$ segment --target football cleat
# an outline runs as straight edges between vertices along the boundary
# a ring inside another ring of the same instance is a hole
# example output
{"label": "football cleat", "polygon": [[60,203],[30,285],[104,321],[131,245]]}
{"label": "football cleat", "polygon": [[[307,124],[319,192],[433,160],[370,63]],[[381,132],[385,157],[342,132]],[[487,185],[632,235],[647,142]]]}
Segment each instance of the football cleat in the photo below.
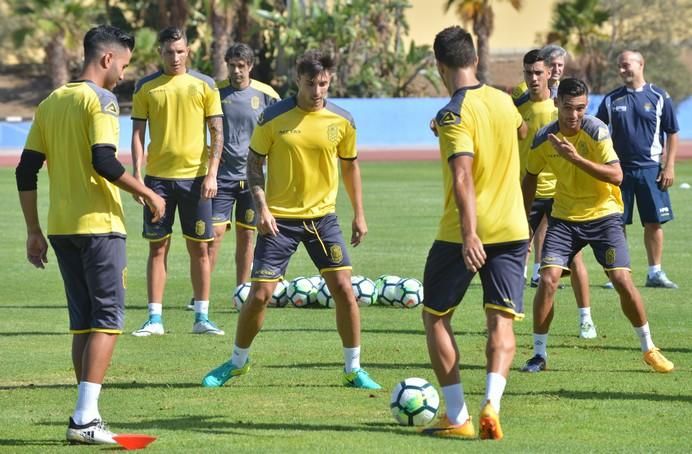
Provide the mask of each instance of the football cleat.
{"label": "football cleat", "polygon": [[420,433],[430,436],[438,437],[451,438],[474,439],[476,438],[475,428],[470,417],[462,424],[452,424],[446,415],[440,417],[434,425],[420,429]]}
{"label": "football cleat", "polygon": [[186,307],[186,310],[190,311],[194,311],[195,309],[194,302],[194,298],[191,298],[189,302]]}
{"label": "football cleat", "polygon": [[653,348],[647,352],[643,356],[644,362],[652,368],[657,372],[664,373],[670,372],[674,370],[674,364],[666,358],[665,358],[661,352],[659,348]]}
{"label": "football cleat", "polygon": [[647,275],[645,286],[647,287],[660,288],[664,288],[677,289],[678,287],[675,283],[668,279],[664,271],[660,270],[662,271],[658,271],[652,276]]}
{"label": "football cleat", "polygon": [[343,382],[344,386],[362,389],[381,389],[380,385],[372,380],[364,369],[358,368],[349,373],[344,372],[343,377]]}
{"label": "football cleat", "polygon": [[527,361],[525,365],[521,369],[522,372],[527,372],[534,373],[546,370],[547,366],[545,358],[539,355],[535,355]]}
{"label": "football cleat", "polygon": [[164,335],[165,332],[163,324],[159,322],[154,322],[147,320],[142,326],[141,328],[133,332],[132,331],[132,335],[138,337],[145,337],[153,335]]}
{"label": "football cleat", "polygon": [[116,444],[116,442],[113,438],[116,434],[112,433],[107,427],[103,420],[95,419],[88,423],[83,425],[77,425],[70,416],[66,437],[67,441],[71,444]]}
{"label": "football cleat", "polygon": [[193,324],[192,333],[195,334],[221,335],[225,335],[225,332],[217,327],[216,325],[207,319],[197,321]]}
{"label": "football cleat", "polygon": [[592,339],[597,337],[597,334],[595,326],[592,321],[585,321],[580,324],[580,328],[579,337],[583,339]]}
{"label": "football cleat", "polygon": [[614,286],[612,282],[611,281],[607,281],[607,282],[601,285],[601,288],[606,289],[614,289]]}
{"label": "football cleat", "polygon": [[222,364],[208,373],[203,379],[202,384],[203,387],[218,387],[222,386],[230,379],[234,377],[246,374],[250,369],[250,363],[248,359],[242,368],[238,368],[229,361]]}
{"label": "football cleat", "polygon": [[491,405],[489,401],[487,401],[481,412],[479,420],[479,438],[486,440],[501,440],[503,437],[503,432],[500,423],[499,415],[497,413]]}

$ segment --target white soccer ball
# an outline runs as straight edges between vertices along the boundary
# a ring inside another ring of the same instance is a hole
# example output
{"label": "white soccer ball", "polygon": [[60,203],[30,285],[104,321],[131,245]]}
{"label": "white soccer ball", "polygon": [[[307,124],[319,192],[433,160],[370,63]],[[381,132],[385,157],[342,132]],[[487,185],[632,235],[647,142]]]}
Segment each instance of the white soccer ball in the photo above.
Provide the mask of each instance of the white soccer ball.
{"label": "white soccer ball", "polygon": [[247,282],[237,286],[234,291],[232,300],[234,308],[239,311],[246,301],[249,295],[251,284]]}
{"label": "white soccer ball", "polygon": [[381,275],[376,279],[375,284],[377,295],[377,302],[384,305],[394,305],[396,300],[396,286],[401,279],[399,276],[393,275]]}
{"label": "white soccer ball", "polygon": [[425,426],[433,420],[437,413],[439,406],[439,396],[437,391],[433,385],[423,378],[406,378],[397,384],[391,394],[390,407],[392,414],[399,424],[410,426]]}
{"label": "white soccer ball", "polygon": [[402,279],[395,287],[395,294],[394,305],[398,307],[413,308],[421,304],[424,296],[423,287],[422,283],[416,279],[411,278]]}
{"label": "white soccer ball", "polygon": [[299,308],[306,307],[312,302],[311,295],[314,295],[315,291],[313,283],[307,278],[303,277],[298,277],[290,281],[287,290],[287,297],[289,302],[294,306]]}
{"label": "white soccer ball", "polygon": [[270,307],[284,307],[288,304],[287,289],[290,283],[284,279],[278,281],[268,305]]}
{"label": "white soccer ball", "polygon": [[318,290],[316,296],[316,301],[321,307],[330,308],[335,308],[335,303],[330,291],[325,281],[323,281]]}
{"label": "white soccer ball", "polygon": [[354,295],[359,306],[368,306],[374,304],[377,300],[377,291],[374,283],[370,278],[357,275],[351,277],[352,286]]}
{"label": "white soccer ball", "polygon": [[309,278],[308,278],[313,285],[313,290],[309,296],[310,304],[313,304],[317,302],[316,297],[317,299],[317,293],[319,289],[322,285],[325,282],[323,277],[320,275],[316,276],[313,276]]}

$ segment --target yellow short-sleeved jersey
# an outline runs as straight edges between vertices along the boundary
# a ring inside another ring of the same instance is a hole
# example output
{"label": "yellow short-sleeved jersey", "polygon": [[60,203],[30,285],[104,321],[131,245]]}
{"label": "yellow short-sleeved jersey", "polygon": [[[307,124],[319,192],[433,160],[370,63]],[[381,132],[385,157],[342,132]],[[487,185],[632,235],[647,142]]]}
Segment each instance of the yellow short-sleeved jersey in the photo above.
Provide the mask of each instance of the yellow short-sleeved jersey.
{"label": "yellow short-sleeved jersey", "polygon": [[117,100],[112,93],[88,81],[70,82],[52,93],[38,106],[24,149],[35,151],[45,155],[49,174],[50,200],[48,215],[47,235],[72,235],[125,234],[122,204],[118,188],[96,173],[92,165],[92,145],[110,145],[117,149],[119,129],[118,117],[119,111]]}
{"label": "yellow short-sleeved jersey", "polygon": [[447,161],[463,154],[473,156],[473,176],[475,188],[477,220],[477,233],[484,244],[498,244],[514,242],[528,239],[529,231],[526,216],[524,211],[519,178],[519,158],[517,130],[522,120],[509,95],[486,85],[466,87],[455,92],[446,106],[437,113],[436,122],[439,139],[443,174],[444,208],[437,236],[438,240],[458,243],[462,242],[459,214],[453,192],[452,175]]}
{"label": "yellow short-sleeved jersey", "polygon": [[145,77],[136,83],[133,99],[133,108],[131,116],[133,120],[148,121],[151,141],[147,149],[147,175],[161,178],[180,179],[188,179],[206,175],[209,157],[206,139],[206,118],[222,116],[220,97],[214,81],[209,77],[189,69],[185,74],[173,76],[167,75],[160,71]]}
{"label": "yellow short-sleeved jersey", "polygon": [[250,144],[251,151],[267,157],[267,179],[266,194],[269,210],[276,218],[303,219],[320,217],[335,211],[339,175],[338,159],[357,159],[355,124],[349,113],[327,100],[324,109],[314,112],[304,111],[297,106],[296,99],[292,97],[271,105],[264,110],[253,133]]}
{"label": "yellow short-sleeved jersey", "polygon": [[[524,97],[519,101],[515,100],[515,104],[528,128],[528,133],[526,138],[519,141],[521,179],[525,174],[528,154],[536,134],[541,128],[557,119],[557,109],[552,98],[547,99],[543,101],[535,102],[528,97]],[[538,175],[537,188],[535,197],[539,199],[546,199],[553,198],[555,192],[556,178],[554,174],[547,169]]]}
{"label": "yellow short-sleeved jersey", "polygon": [[[561,138],[565,137],[559,131],[558,122],[553,122],[539,131],[535,138],[528,158],[527,171],[537,176],[548,165],[557,178],[556,190],[552,212],[552,216],[559,219],[575,222],[584,222],[623,212],[623,204],[619,187],[593,177],[561,157],[548,140],[548,134],[554,134]],[[580,155],[589,160],[600,164],[618,162],[607,126],[597,118],[587,115],[582,120],[581,129],[577,134],[566,139],[573,144]]]}

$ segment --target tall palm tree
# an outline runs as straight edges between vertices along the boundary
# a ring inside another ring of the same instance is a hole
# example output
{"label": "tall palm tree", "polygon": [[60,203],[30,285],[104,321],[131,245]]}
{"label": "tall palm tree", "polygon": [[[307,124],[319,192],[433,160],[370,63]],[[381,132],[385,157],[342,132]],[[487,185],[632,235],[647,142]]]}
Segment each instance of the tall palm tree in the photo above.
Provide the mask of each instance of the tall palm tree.
{"label": "tall palm tree", "polygon": [[[474,35],[476,35],[477,52],[479,60],[477,71],[477,76],[481,82],[487,83],[490,81],[489,72],[489,38],[494,29],[494,13],[492,7],[492,0],[448,0],[444,11],[449,11],[454,5],[456,13],[461,19],[464,24],[471,22]],[[518,11],[522,5],[522,0],[508,0],[514,9]]]}

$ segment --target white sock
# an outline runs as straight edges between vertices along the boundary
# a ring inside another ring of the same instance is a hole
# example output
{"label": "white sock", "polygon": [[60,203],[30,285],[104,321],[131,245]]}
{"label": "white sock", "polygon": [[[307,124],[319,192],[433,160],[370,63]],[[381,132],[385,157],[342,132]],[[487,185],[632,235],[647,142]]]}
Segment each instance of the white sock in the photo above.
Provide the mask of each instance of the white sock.
{"label": "white sock", "polygon": [[358,369],[361,367],[360,362],[360,357],[361,347],[360,346],[356,347],[350,348],[344,347],[343,349],[344,363],[344,367],[346,374],[351,373],[354,369]]}
{"label": "white sock", "polygon": [[463,424],[468,420],[469,416],[468,410],[464,398],[463,385],[461,383],[441,387],[445,402],[447,416],[451,424]]}
{"label": "white sock", "polygon": [[533,270],[532,279],[535,280],[539,279],[540,275],[539,274],[540,267],[540,263],[534,263],[533,266]]}
{"label": "white sock", "polygon": [[246,364],[249,354],[250,348],[241,348],[234,344],[232,355],[230,360],[232,364],[238,368],[242,368]]}
{"label": "white sock", "polygon": [[653,265],[648,267],[648,277],[651,278],[658,272],[662,270],[661,264],[656,264],[658,265]]}
{"label": "white sock", "polygon": [[204,319],[208,319],[209,301],[207,300],[194,300],[194,311],[197,318]]}
{"label": "white sock", "polygon": [[74,413],[72,417],[75,423],[79,425],[87,424],[95,419],[101,419],[98,409],[98,399],[102,385],[100,384],[83,381],[78,386],[78,397]]}
{"label": "white sock", "polygon": [[489,401],[494,410],[499,413],[500,409],[500,403],[506,384],[506,378],[499,373],[491,372],[486,375],[486,392],[484,401]]}
{"label": "white sock", "polygon": [[539,355],[545,359],[547,359],[547,342],[548,334],[539,334],[533,333],[534,345],[534,354]]}
{"label": "white sock", "polygon": [[580,323],[588,322],[592,322],[591,315],[591,311],[590,307],[585,307],[587,308],[579,308]]}
{"label": "white sock", "polygon": [[638,327],[634,327],[635,332],[639,338],[642,352],[647,352],[656,347],[655,346],[652,340],[648,322],[643,325],[644,326]]}
{"label": "white sock", "polygon": [[162,304],[160,303],[155,303],[152,302],[148,303],[148,310],[149,316],[156,315],[161,316],[162,314]]}

